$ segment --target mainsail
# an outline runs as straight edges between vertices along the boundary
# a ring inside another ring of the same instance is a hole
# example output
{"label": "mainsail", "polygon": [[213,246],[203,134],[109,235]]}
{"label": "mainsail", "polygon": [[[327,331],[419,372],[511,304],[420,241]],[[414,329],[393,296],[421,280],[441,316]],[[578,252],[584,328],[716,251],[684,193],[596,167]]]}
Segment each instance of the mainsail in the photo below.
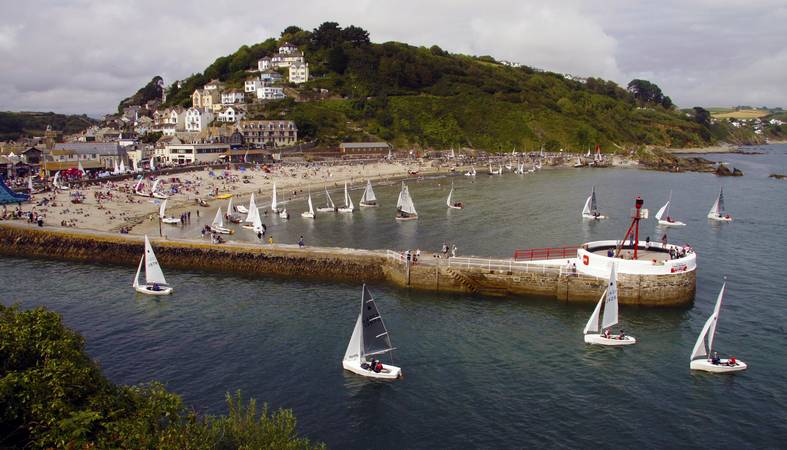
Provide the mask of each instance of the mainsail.
{"label": "mainsail", "polygon": [[669,208],[671,201],[671,197],[672,191],[670,191],[670,194],[668,200],[664,206],[663,205],[661,209],[659,209],[655,216],[656,220],[662,220],[662,217],[666,215],[668,217],[669,217],[668,210],[669,212]]}
{"label": "mainsail", "polygon": [[616,267],[614,263],[611,270],[610,278],[607,290],[603,316],[602,319],[602,329],[608,328],[618,323],[618,295],[616,277]]}
{"label": "mainsail", "polygon": [[145,272],[146,284],[150,284],[157,283],[155,284],[165,285],[167,284],[162,271],[156,258],[150,243],[146,234],[145,239]]}
{"label": "mainsail", "polygon": [[255,207],[254,209],[250,211],[253,215],[252,222],[252,228],[255,233],[260,233],[264,232],[264,227],[261,221],[259,210]]}
{"label": "mainsail", "polygon": [[362,326],[361,349],[361,356],[364,357],[387,353],[393,349],[388,332],[377,308],[374,299],[364,285],[363,287],[361,319]]}
{"label": "mainsail", "polygon": [[335,205],[331,198],[327,188],[325,188],[326,198],[326,207],[333,209],[335,209]]}
{"label": "mainsail", "polygon": [[256,204],[254,198],[254,193],[252,193],[250,199],[247,215],[244,221],[249,223],[253,222],[254,215],[253,211],[257,210]]}
{"label": "mainsail", "polygon": [[724,203],[723,188],[721,188],[718,196],[716,201],[713,206],[709,212],[709,216],[722,216],[725,210]]}
{"label": "mainsail", "polygon": [[[707,357],[708,354],[712,352],[713,344],[718,317],[721,304],[726,285],[726,281],[723,285],[717,298],[716,304],[713,312],[706,322],[696,342],[691,355],[691,360]],[[706,335],[707,337],[707,349],[706,346]]]}
{"label": "mainsail", "polygon": [[402,189],[399,196],[397,203],[397,209],[409,214],[417,215],[416,209],[415,209],[413,201],[409,193],[408,187],[402,181]]}
{"label": "mainsail", "polygon": [[591,212],[595,213],[598,210],[596,196],[595,191],[595,187],[593,187],[590,199],[590,208]]}
{"label": "mainsail", "polygon": [[376,201],[376,197],[374,192],[372,188],[371,180],[367,180],[367,184],[363,194],[361,202],[364,203],[375,203]]}
{"label": "mainsail", "polygon": [[274,182],[273,186],[273,190],[271,204],[271,208],[273,212],[274,212],[278,211],[277,206],[277,192],[276,185]]}
{"label": "mainsail", "polygon": [[159,213],[160,218],[162,218],[162,220],[165,216],[165,212],[167,201],[166,199],[161,202]]}
{"label": "mainsail", "polygon": [[308,197],[308,201],[309,213],[312,215],[314,215],[314,210],[311,196],[309,191]]}
{"label": "mainsail", "polygon": [[214,227],[223,227],[224,225],[221,208],[219,207],[212,223],[213,228]]}

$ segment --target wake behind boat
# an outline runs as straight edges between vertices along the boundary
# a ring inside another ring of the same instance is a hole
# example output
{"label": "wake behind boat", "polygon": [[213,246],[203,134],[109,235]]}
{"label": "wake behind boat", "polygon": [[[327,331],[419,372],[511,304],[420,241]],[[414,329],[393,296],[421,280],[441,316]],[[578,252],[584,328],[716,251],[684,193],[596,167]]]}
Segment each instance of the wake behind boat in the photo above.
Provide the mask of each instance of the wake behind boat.
{"label": "wake behind boat", "polygon": [[[152,247],[146,234],[145,236],[144,247],[144,253],[141,259],[132,285],[137,292],[149,295],[159,296],[171,294],[173,288],[167,283],[163,273],[153,251]],[[139,276],[144,263],[145,271],[145,284],[139,284]]]}
{"label": "wake behind boat", "polygon": [[387,330],[373,298],[364,284],[362,288],[362,294],[361,309],[358,315],[349,343],[342,361],[343,369],[368,378],[383,380],[395,380],[402,377],[401,368],[391,365],[384,365],[376,360],[377,356],[392,352],[394,350]]}
{"label": "wake behind boat", "polygon": [[719,292],[713,312],[706,322],[696,342],[691,355],[690,369],[716,373],[727,373],[747,370],[747,364],[732,357],[725,359],[721,359],[716,352],[713,351],[713,343],[715,336],[720,310],[722,300],[726,286],[726,281]]}
{"label": "wake behind boat", "polygon": [[[602,295],[587,323],[583,331],[585,343],[590,344],[609,346],[618,346],[631,345],[636,343],[636,339],[631,336],[625,335],[622,329],[619,334],[614,335],[610,332],[610,328],[618,323],[618,296],[616,276],[616,267],[614,263],[612,265],[608,287]],[[602,303],[604,304],[604,309],[600,328],[599,325],[599,319]]]}

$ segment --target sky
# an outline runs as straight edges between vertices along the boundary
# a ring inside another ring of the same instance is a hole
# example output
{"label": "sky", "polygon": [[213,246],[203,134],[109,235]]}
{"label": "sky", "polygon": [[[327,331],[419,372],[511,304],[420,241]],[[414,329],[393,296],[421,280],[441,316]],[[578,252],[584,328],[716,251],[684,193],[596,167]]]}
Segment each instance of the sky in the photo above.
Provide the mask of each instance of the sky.
{"label": "sky", "polygon": [[98,116],[115,111],[119,100],[130,95],[156,75],[163,76],[167,84],[202,70],[216,58],[233,52],[241,46],[278,36],[288,24],[311,30],[326,20],[368,29],[373,42],[400,41],[415,45],[438,45],[449,52],[491,56],[557,72],[610,79],[624,86],[634,77],[656,82],[678,106],[787,106],[787,0],[483,0],[290,0],[286,2],[262,2],[258,0],[25,0],[0,0],[0,110],[50,111]]}

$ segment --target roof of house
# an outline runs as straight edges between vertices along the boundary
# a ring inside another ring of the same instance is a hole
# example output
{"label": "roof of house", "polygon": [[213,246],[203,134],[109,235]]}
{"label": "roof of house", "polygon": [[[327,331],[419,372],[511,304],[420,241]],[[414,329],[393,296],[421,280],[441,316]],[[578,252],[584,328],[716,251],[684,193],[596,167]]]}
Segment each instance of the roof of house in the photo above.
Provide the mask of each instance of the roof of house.
{"label": "roof of house", "polygon": [[117,143],[87,142],[75,142],[71,143],[56,143],[53,150],[64,150],[82,154],[85,153],[104,155],[116,155],[120,152],[121,146]]}

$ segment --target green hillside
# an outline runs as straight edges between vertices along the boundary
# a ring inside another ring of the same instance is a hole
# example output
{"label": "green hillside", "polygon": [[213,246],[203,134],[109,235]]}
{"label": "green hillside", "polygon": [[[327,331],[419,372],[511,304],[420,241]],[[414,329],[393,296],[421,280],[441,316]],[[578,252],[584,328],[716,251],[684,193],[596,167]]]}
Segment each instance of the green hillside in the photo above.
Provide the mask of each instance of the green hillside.
{"label": "green hillside", "polygon": [[[311,32],[288,26],[278,40],[273,39],[251,46],[243,46],[235,53],[218,59],[202,73],[186,78],[179,89],[173,85],[168,94],[168,104],[189,105],[192,91],[215,78],[239,87],[260,57],[272,55],[280,43],[291,42],[304,51],[313,79],[304,85],[291,87],[298,96],[298,101],[291,99],[254,106],[249,110],[254,117],[295,119],[303,139],[315,139],[326,145],[349,139],[385,139],[401,146],[413,145],[443,147],[463,145],[488,150],[532,149],[544,145],[549,149],[585,149],[598,143],[607,150],[641,144],[675,147],[706,145],[716,139],[705,123],[672,108],[670,100],[654,85],[643,80],[634,80],[641,89],[625,90],[612,82],[591,78],[582,83],[554,73],[538,71],[528,67],[509,67],[487,56],[479,57],[450,54],[435,46],[428,48],[393,42],[372,44],[365,30],[352,26],[343,28],[329,21]],[[320,89],[327,90],[327,94],[319,94]]]}
{"label": "green hillside", "polygon": [[58,114],[51,112],[6,112],[0,111],[0,141],[11,140],[16,140],[21,137],[32,136],[43,136],[48,125],[51,125],[53,130],[61,131],[67,134],[80,132],[99,122],[84,115],[70,115]]}

